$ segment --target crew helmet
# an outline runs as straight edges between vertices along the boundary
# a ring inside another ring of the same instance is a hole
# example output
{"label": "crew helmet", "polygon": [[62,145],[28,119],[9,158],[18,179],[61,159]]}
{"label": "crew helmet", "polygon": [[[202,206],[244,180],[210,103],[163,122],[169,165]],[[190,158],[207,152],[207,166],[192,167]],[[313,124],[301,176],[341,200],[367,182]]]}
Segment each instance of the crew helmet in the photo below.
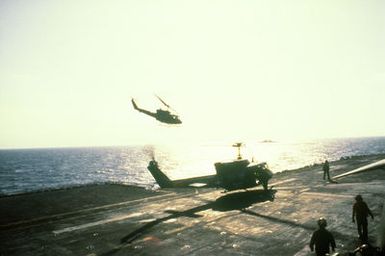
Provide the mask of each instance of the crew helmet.
{"label": "crew helmet", "polygon": [[321,217],[322,218],[319,218],[317,222],[320,228],[321,227],[325,228],[327,226],[327,222],[325,218]]}

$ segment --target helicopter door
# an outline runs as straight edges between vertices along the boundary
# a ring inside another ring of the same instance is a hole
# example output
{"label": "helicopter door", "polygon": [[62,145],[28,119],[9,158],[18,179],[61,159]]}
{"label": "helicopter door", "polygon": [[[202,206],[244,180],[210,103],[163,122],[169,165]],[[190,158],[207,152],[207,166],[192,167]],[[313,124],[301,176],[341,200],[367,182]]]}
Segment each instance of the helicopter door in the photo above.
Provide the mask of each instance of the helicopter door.
{"label": "helicopter door", "polygon": [[241,160],[237,161],[222,163],[221,162],[215,163],[215,166],[219,182],[220,182],[221,186],[227,190],[243,189],[256,186],[256,177],[253,171],[247,168],[249,164],[249,160]]}

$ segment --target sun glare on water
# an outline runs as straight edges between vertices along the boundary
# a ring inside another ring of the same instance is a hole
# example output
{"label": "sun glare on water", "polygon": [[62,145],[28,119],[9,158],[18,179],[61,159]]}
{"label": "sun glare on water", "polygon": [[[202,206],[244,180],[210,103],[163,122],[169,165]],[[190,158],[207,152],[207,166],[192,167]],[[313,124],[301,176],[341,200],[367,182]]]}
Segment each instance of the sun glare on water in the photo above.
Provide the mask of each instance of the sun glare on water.
{"label": "sun glare on water", "polygon": [[[171,179],[178,179],[198,176],[215,174],[215,169],[214,164],[217,162],[224,162],[236,160],[238,154],[237,149],[229,143],[227,144],[186,145],[158,146],[154,148],[154,154],[155,158],[159,163],[162,170],[169,175]],[[243,159],[247,159],[251,162],[266,162],[273,172],[277,172],[294,169],[304,166],[323,162],[326,158],[330,145],[326,145],[317,141],[296,143],[288,142],[260,141],[262,142],[250,142],[246,143],[240,148],[240,152]]]}

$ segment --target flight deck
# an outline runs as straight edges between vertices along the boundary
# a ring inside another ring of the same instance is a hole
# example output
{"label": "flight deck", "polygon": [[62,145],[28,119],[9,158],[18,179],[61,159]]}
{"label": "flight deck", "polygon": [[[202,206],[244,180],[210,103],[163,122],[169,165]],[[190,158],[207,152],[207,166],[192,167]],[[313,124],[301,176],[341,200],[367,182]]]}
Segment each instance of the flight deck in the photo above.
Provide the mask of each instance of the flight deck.
{"label": "flight deck", "polygon": [[[269,192],[260,188],[223,193],[223,189],[203,188],[182,188],[151,190],[114,184],[94,185],[0,197],[0,255],[297,255],[312,255],[308,246],[312,232],[317,228],[317,221],[320,216],[328,220],[328,230],[332,232],[336,240],[338,253],[346,253],[355,249],[358,243],[357,233],[355,225],[351,220],[351,211],[355,195],[361,194],[375,216],[374,221],[369,220],[369,241],[373,244],[378,243],[381,217],[384,205],[385,191],[385,170],[383,166],[378,166],[373,170],[362,172],[339,179],[338,184],[322,181],[322,165],[314,165],[291,171],[274,174],[269,184]],[[383,154],[349,158],[330,163],[332,177],[385,158]]]}

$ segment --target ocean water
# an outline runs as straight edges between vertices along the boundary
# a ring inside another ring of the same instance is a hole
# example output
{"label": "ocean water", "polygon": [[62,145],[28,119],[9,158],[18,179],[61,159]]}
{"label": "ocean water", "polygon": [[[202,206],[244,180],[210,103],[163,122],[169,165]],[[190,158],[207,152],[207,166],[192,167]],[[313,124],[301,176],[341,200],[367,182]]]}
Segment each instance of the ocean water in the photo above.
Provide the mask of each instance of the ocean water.
{"label": "ocean water", "polygon": [[[149,160],[153,157],[158,161],[161,168],[171,179],[185,178],[215,173],[214,164],[215,162],[235,159],[237,150],[228,144],[221,144],[211,143],[200,145],[174,145],[154,146],[150,145],[142,146],[71,148],[23,149],[0,150],[0,194],[8,195],[41,190],[75,186],[86,184],[104,183],[108,182],[141,186],[148,188],[156,187],[154,180],[146,168]],[[255,141],[247,142],[241,149],[242,156],[249,159],[253,158],[258,162],[267,162],[270,168],[274,172],[293,169],[316,163],[320,163],[327,159],[331,161],[339,159],[343,157],[359,155],[380,154],[385,153],[385,137],[372,137],[370,138],[333,139],[295,142],[261,142]]]}

